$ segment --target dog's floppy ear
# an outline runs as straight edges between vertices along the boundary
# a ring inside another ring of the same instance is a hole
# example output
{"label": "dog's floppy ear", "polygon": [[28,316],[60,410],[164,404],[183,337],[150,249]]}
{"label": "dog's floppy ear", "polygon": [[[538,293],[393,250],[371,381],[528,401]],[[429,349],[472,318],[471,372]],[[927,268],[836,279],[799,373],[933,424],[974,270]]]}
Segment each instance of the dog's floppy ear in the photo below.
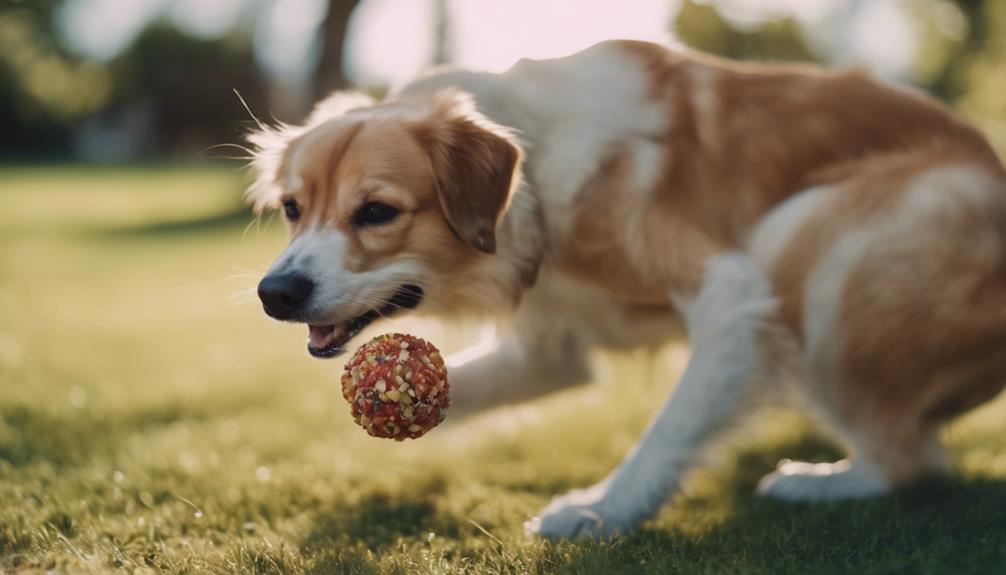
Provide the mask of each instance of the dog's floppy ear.
{"label": "dog's floppy ear", "polygon": [[457,91],[437,93],[434,103],[434,113],[427,119],[414,125],[414,133],[419,142],[430,154],[436,182],[438,199],[448,224],[459,238],[481,252],[493,254],[496,250],[496,227],[509,202],[513,187],[519,179],[518,170],[522,154],[513,137],[506,129],[491,122],[476,111],[469,95]]}

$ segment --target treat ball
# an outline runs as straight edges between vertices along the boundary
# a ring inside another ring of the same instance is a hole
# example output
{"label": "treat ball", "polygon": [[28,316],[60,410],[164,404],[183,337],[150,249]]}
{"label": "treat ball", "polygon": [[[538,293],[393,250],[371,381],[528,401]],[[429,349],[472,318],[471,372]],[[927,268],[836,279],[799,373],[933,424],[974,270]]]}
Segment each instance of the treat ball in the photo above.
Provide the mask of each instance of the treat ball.
{"label": "treat ball", "polygon": [[354,420],[372,436],[390,438],[401,441],[407,438],[419,438],[443,421],[450,403],[446,368],[442,357],[436,347],[421,338],[395,333],[376,337],[359,348],[345,366],[341,381],[343,395],[350,404]]}

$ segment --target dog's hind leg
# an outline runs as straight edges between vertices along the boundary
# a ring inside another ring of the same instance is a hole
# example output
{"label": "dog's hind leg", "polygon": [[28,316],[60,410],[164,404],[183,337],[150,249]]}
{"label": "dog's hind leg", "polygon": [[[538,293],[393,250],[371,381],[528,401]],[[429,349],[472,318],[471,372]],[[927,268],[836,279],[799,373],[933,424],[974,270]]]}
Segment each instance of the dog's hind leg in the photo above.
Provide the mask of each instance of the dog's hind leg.
{"label": "dog's hind leg", "polygon": [[653,514],[679,485],[682,477],[696,462],[705,447],[748,400],[771,368],[765,352],[766,326],[774,314],[775,304],[764,276],[748,257],[731,254],[715,258],[708,266],[703,285],[694,303],[679,303],[686,317],[692,348],[692,356],[688,366],[667,404],[652,423],[642,440],[617,469],[596,486],[557,498],[527,525],[528,529],[548,538],[605,537],[626,531]]}
{"label": "dog's hind leg", "polygon": [[[818,221],[804,227],[796,241],[789,242],[790,264],[807,256],[808,246],[816,247],[812,266],[805,266],[806,281],[792,282],[788,302],[799,302],[796,324],[803,330],[804,375],[799,388],[812,410],[849,450],[850,460],[830,464],[784,462],[758,485],[761,493],[786,500],[822,501],[876,496],[942,471],[946,462],[936,438],[940,423],[997,395],[1006,380],[1006,216],[1005,186],[999,177],[968,165],[935,166],[906,180],[905,188],[897,194],[885,191],[886,181],[861,180],[860,192],[885,201],[882,205],[825,233],[821,222],[835,223],[839,210],[824,208]],[[785,297],[786,289],[777,285],[775,291]]]}

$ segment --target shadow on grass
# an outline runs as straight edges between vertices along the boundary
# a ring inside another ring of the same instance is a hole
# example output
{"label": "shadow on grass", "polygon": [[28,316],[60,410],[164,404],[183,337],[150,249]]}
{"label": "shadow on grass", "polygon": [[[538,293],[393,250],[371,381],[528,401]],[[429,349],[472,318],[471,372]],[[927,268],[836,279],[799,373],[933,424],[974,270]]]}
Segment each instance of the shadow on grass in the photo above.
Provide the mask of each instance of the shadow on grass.
{"label": "shadow on grass", "polygon": [[237,411],[269,400],[250,397],[223,408],[219,404],[211,408],[198,405],[165,405],[134,409],[122,414],[95,414],[86,411],[68,414],[57,414],[21,405],[0,407],[0,458],[15,467],[43,462],[59,467],[78,465],[94,457],[112,453],[134,433],[145,432],[180,422],[200,422],[219,417],[229,411]]}
{"label": "shadow on grass", "polygon": [[404,480],[408,485],[405,493],[376,492],[368,494],[350,508],[341,506],[337,509],[322,510],[316,523],[304,542],[305,549],[322,549],[336,542],[359,542],[369,549],[378,551],[392,546],[402,539],[425,537],[431,531],[441,536],[454,537],[459,533],[460,526],[454,521],[439,512],[433,502],[445,494],[447,487],[443,478],[434,478],[418,481]]}
{"label": "shadow on grass", "polygon": [[[655,521],[612,543],[565,542],[541,547],[524,547],[520,541],[502,542],[498,546],[444,559],[463,562],[471,572],[596,574],[677,573],[994,573],[1006,562],[1006,480],[948,478],[933,480],[887,497],[872,500],[812,505],[792,504],[761,498],[752,493],[758,478],[772,469],[781,456],[829,461],[838,455],[836,448],[821,439],[810,437],[774,448],[740,452],[736,471],[723,491],[704,497],[681,497]],[[379,560],[384,550],[412,552],[423,548],[422,537],[428,532],[459,540],[472,533],[458,516],[438,512],[435,500],[451,497],[450,486],[438,481],[406,490],[414,495],[371,494],[349,508],[324,510],[302,549],[313,560],[314,572],[375,573],[383,570]],[[525,556],[523,565],[500,562],[504,556]]]}
{"label": "shadow on grass", "polygon": [[582,574],[653,573],[855,573],[859,574],[934,573],[996,573],[1006,561],[1006,516],[1002,510],[1006,504],[1006,482],[935,482],[882,500],[809,506],[767,501],[748,494],[737,498],[732,518],[699,537],[686,536],[673,530],[648,526],[614,544],[566,543],[565,553],[557,553],[555,573]]}
{"label": "shadow on grass", "polygon": [[812,436],[798,442],[768,450],[740,452],[736,477],[731,483],[728,517],[698,535],[688,534],[686,525],[675,525],[690,516],[700,516],[723,505],[721,493],[715,499],[679,498],[675,503],[670,528],[651,524],[611,544],[571,543],[554,572],[574,574],[613,573],[879,573],[997,573],[1006,562],[1006,479],[966,479],[956,476],[933,479],[883,498],[811,505],[781,502],[754,495],[754,485],[782,457],[829,461],[840,455],[831,444]]}
{"label": "shadow on grass", "polygon": [[[735,495],[731,517],[698,537],[685,536],[675,530],[648,526],[624,540],[620,559],[598,570],[596,565],[605,563],[596,546],[587,546],[562,567],[565,573],[710,572],[770,573],[995,573],[1006,562],[1006,481],[945,479],[929,482],[882,499],[812,505],[785,503],[761,498],[748,491]],[[624,568],[626,556],[639,557],[646,569]]]}
{"label": "shadow on grass", "polygon": [[180,220],[159,221],[133,226],[102,228],[94,231],[101,237],[112,239],[157,239],[185,235],[245,228],[253,222],[255,217],[251,210],[244,206],[237,206],[229,211],[207,215],[199,218]]}
{"label": "shadow on grass", "polygon": [[340,573],[365,574],[385,572],[379,565],[383,553],[396,553],[406,546],[426,548],[433,539],[428,535],[433,532],[438,541],[460,539],[477,529],[437,507],[436,500],[447,496],[448,487],[445,478],[433,476],[424,479],[404,478],[401,490],[394,492],[380,491],[369,493],[353,505],[335,504],[332,508],[319,510],[315,524],[303,541],[301,547],[303,554],[311,559],[308,573],[317,574]]}

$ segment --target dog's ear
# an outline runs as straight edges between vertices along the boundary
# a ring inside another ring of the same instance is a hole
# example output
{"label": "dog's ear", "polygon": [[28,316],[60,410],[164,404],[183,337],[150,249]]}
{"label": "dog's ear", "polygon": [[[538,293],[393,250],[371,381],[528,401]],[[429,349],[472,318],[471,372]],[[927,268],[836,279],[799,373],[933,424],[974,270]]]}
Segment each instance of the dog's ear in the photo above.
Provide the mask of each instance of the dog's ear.
{"label": "dog's ear", "polygon": [[282,191],[278,183],[284,170],[284,155],[289,145],[302,134],[327,121],[338,117],[352,110],[374,104],[373,98],[357,92],[337,91],[317,103],[302,125],[291,125],[283,123],[267,124],[252,116],[256,123],[256,127],[244,137],[252,146],[251,168],[255,178],[245,193],[246,200],[254,206],[256,213],[277,205]]}
{"label": "dog's ear", "polygon": [[437,94],[434,100],[434,112],[429,118],[414,125],[413,134],[430,155],[435,176],[438,199],[448,224],[459,238],[481,252],[493,254],[496,250],[496,227],[509,202],[513,188],[519,180],[518,172],[522,154],[512,135],[504,128],[491,122],[476,112],[470,96],[461,92],[451,91]]}

